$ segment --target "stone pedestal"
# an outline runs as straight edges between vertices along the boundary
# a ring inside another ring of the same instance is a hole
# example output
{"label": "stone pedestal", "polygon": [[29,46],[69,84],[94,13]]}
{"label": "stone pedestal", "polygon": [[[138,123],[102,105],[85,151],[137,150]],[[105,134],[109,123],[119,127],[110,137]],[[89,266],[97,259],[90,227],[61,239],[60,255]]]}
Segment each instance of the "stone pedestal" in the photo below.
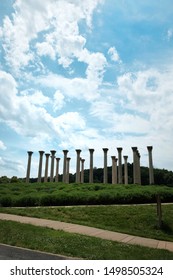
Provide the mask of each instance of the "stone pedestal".
{"label": "stone pedestal", "polygon": [[66,162],[67,163],[66,168],[67,172],[66,170],[66,183],[69,184],[69,175],[70,171],[69,173],[70,169],[70,162],[71,158],[69,157],[67,157]]}
{"label": "stone pedestal", "polygon": [[48,167],[50,154],[48,153],[45,154],[46,158],[45,169],[44,182],[47,182],[48,180]]}
{"label": "stone pedestal", "polygon": [[120,147],[117,148],[118,154],[118,184],[122,184],[122,148]]}
{"label": "stone pedestal", "polygon": [[108,148],[103,148],[104,156],[104,172],[103,183],[106,184],[108,183],[108,179],[107,166],[107,156]]}
{"label": "stone pedestal", "polygon": [[54,150],[49,151],[51,152],[51,165],[50,178],[50,182],[53,182],[54,180],[54,163],[55,155],[56,151]]}
{"label": "stone pedestal", "polygon": [[93,183],[93,157],[94,149],[89,149],[90,155],[90,164],[89,179],[89,183]]}
{"label": "stone pedestal", "polygon": [[153,164],[152,155],[152,151],[153,147],[151,146],[147,146],[149,159],[149,184],[154,184],[154,175]]}
{"label": "stone pedestal", "polygon": [[80,156],[81,150],[80,149],[76,149],[77,156],[76,167],[76,183],[80,183]]}
{"label": "stone pedestal", "polygon": [[26,152],[28,153],[28,161],[27,166],[26,179],[26,183],[29,183],[30,177],[31,163],[31,159],[33,152],[31,151]]}
{"label": "stone pedestal", "polygon": [[67,168],[66,164],[67,166],[67,156],[68,150],[63,150],[64,155],[63,170],[63,181],[65,184],[66,180]]}
{"label": "stone pedestal", "polygon": [[59,166],[60,158],[56,158],[56,169],[55,182],[59,182]]}
{"label": "stone pedestal", "polygon": [[85,159],[81,159],[81,183],[84,183],[84,165]]}
{"label": "stone pedestal", "polygon": [[42,172],[42,167],[43,157],[44,151],[39,151],[39,157],[40,155],[39,160],[39,164],[38,173],[38,177],[37,182],[40,183],[41,182]]}
{"label": "stone pedestal", "polygon": [[128,156],[124,156],[124,184],[127,185],[128,183],[128,166],[127,159],[128,161]]}

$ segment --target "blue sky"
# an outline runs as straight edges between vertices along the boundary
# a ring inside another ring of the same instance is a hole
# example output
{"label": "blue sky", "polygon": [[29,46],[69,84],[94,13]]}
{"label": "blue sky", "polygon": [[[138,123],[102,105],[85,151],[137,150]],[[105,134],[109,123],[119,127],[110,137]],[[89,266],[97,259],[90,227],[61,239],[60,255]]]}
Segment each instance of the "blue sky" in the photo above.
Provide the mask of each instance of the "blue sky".
{"label": "blue sky", "polygon": [[[71,172],[75,172],[76,160],[76,154],[75,149],[82,149],[81,157],[85,159],[85,168],[89,167],[89,148],[94,148],[94,166],[103,167],[103,153],[102,148],[108,147],[108,164],[111,165],[111,155],[117,155],[117,147],[123,147],[123,155],[128,155],[128,160],[132,163],[132,146],[137,146],[141,155],[141,164],[148,167],[147,145],[153,145],[153,159],[155,167],[173,170],[172,144],[173,134],[173,22],[173,6],[171,0],[158,1],[140,0],[44,0],[15,0],[5,1],[1,0],[0,5],[0,154],[0,175],[24,177],[26,173],[27,159],[27,150],[34,151],[32,161],[31,176],[37,176],[38,170],[38,151],[43,149],[46,153],[53,149],[57,151],[56,156],[63,158],[62,149],[68,149],[71,160]],[[59,167],[62,171],[62,159]]]}

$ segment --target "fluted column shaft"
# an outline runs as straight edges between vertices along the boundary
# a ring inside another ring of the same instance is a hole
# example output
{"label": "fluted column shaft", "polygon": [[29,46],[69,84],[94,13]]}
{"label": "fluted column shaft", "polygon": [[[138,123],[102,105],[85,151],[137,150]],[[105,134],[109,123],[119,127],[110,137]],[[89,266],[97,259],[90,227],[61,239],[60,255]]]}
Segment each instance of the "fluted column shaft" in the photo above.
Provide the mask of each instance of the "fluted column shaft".
{"label": "fluted column shaft", "polygon": [[106,184],[108,183],[108,179],[107,166],[107,155],[108,149],[107,148],[103,148],[104,156],[104,174],[103,183]]}
{"label": "fluted column shaft", "polygon": [[49,151],[51,152],[51,165],[50,178],[50,182],[53,182],[54,178],[54,163],[55,155],[56,151],[54,150]]}
{"label": "fluted column shaft", "polygon": [[122,184],[122,148],[120,147],[117,148],[118,154],[118,183],[121,184]]}
{"label": "fluted column shaft", "polygon": [[40,158],[39,159],[39,163],[38,174],[38,178],[37,182],[41,183],[39,182],[41,182],[42,172],[42,167],[43,157],[44,151],[39,151]]}
{"label": "fluted column shaft", "polygon": [[70,166],[70,162],[71,158],[69,157],[67,157],[66,162],[66,183],[69,184],[69,176]]}
{"label": "fluted column shaft", "polygon": [[94,149],[89,149],[90,155],[90,164],[89,179],[89,183],[93,183],[93,157]]}
{"label": "fluted column shaft", "polygon": [[153,166],[152,151],[153,147],[151,146],[147,146],[149,159],[149,184],[154,184],[154,173]]}
{"label": "fluted column shaft", "polygon": [[133,182],[134,184],[138,184],[138,175],[137,172],[138,174],[137,165],[137,147],[132,147],[133,155]]}
{"label": "fluted column shaft", "polygon": [[80,183],[80,156],[81,150],[79,149],[76,150],[77,155],[76,168],[76,183]]}
{"label": "fluted column shaft", "polygon": [[127,165],[128,156],[124,156],[124,184],[127,185],[128,183],[128,163]]}
{"label": "fluted column shaft", "polygon": [[140,154],[137,150],[137,174],[138,184],[141,185],[141,174],[140,161]]}
{"label": "fluted column shaft", "polygon": [[84,183],[84,165],[85,159],[81,159],[81,183]]}
{"label": "fluted column shaft", "polygon": [[115,177],[116,170],[116,166],[115,161],[116,157],[115,156],[111,156],[112,160],[112,184],[115,184],[115,178],[116,176]]}
{"label": "fluted column shaft", "polygon": [[55,182],[59,182],[59,166],[60,158],[56,158],[56,169]]}
{"label": "fluted column shaft", "polygon": [[46,156],[45,169],[44,182],[47,182],[48,180],[48,167],[50,154],[48,153],[46,153],[45,156]]}
{"label": "fluted column shaft", "polygon": [[31,163],[31,159],[33,152],[31,151],[26,152],[28,153],[28,159],[27,168],[26,179],[26,183],[29,183],[30,177]]}
{"label": "fluted column shaft", "polygon": [[63,170],[63,181],[65,184],[66,180],[67,168],[66,164],[67,166],[67,156],[68,150],[63,150],[64,155]]}

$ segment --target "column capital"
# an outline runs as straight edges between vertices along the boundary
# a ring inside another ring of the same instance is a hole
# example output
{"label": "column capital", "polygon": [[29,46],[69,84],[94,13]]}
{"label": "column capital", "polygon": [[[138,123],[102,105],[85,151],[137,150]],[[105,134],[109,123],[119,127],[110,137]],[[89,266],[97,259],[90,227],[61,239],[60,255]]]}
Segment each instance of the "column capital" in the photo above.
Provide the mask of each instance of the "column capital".
{"label": "column capital", "polygon": [[52,155],[55,155],[56,151],[57,150],[52,150],[50,151]]}
{"label": "column capital", "polygon": [[110,149],[107,148],[102,148],[104,152],[106,152]]}
{"label": "column capital", "polygon": [[122,151],[122,147],[117,147],[118,152],[121,152]]}
{"label": "column capital", "polygon": [[94,152],[94,149],[89,149],[89,152],[92,153]]}
{"label": "column capital", "polygon": [[30,157],[33,153],[32,151],[31,151],[29,151],[27,152]]}
{"label": "column capital", "polygon": [[153,147],[154,146],[147,146],[148,151],[152,151]]}
{"label": "column capital", "polygon": [[123,156],[124,160],[127,160],[128,158],[129,157],[125,155]]}
{"label": "column capital", "polygon": [[45,153],[45,156],[48,157],[50,156],[50,153]]}
{"label": "column capital", "polygon": [[66,154],[70,151],[67,150],[63,150],[63,153]]}
{"label": "column capital", "polygon": [[134,152],[137,151],[137,147],[132,147],[132,149]]}
{"label": "column capital", "polygon": [[76,152],[79,153],[81,152],[81,149],[76,149]]}
{"label": "column capital", "polygon": [[85,159],[81,159],[81,162],[85,162]]}
{"label": "column capital", "polygon": [[55,159],[58,161],[61,159],[58,157]]}
{"label": "column capital", "polygon": [[43,155],[44,153],[44,151],[39,151],[40,155]]}
{"label": "column capital", "polygon": [[115,160],[117,158],[115,156],[111,156],[112,160]]}
{"label": "column capital", "polygon": [[67,157],[67,161],[70,161],[72,159],[69,157]]}

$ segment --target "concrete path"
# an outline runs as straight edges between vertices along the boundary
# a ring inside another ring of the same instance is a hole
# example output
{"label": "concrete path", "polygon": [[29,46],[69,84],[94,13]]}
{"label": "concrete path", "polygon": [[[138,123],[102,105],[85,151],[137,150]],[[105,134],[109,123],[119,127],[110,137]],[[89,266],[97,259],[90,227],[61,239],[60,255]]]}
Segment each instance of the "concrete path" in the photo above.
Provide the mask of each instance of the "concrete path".
{"label": "concrete path", "polygon": [[91,227],[80,225],[50,220],[37,218],[22,216],[0,213],[0,219],[3,220],[7,220],[14,221],[27,224],[31,224],[36,226],[40,226],[50,228],[57,230],[62,230],[71,233],[76,233],[86,235],[103,239],[121,242],[134,245],[138,245],[155,248],[160,249],[165,249],[173,252],[173,242],[164,241],[147,238],[135,236],[127,234],[110,231]]}

